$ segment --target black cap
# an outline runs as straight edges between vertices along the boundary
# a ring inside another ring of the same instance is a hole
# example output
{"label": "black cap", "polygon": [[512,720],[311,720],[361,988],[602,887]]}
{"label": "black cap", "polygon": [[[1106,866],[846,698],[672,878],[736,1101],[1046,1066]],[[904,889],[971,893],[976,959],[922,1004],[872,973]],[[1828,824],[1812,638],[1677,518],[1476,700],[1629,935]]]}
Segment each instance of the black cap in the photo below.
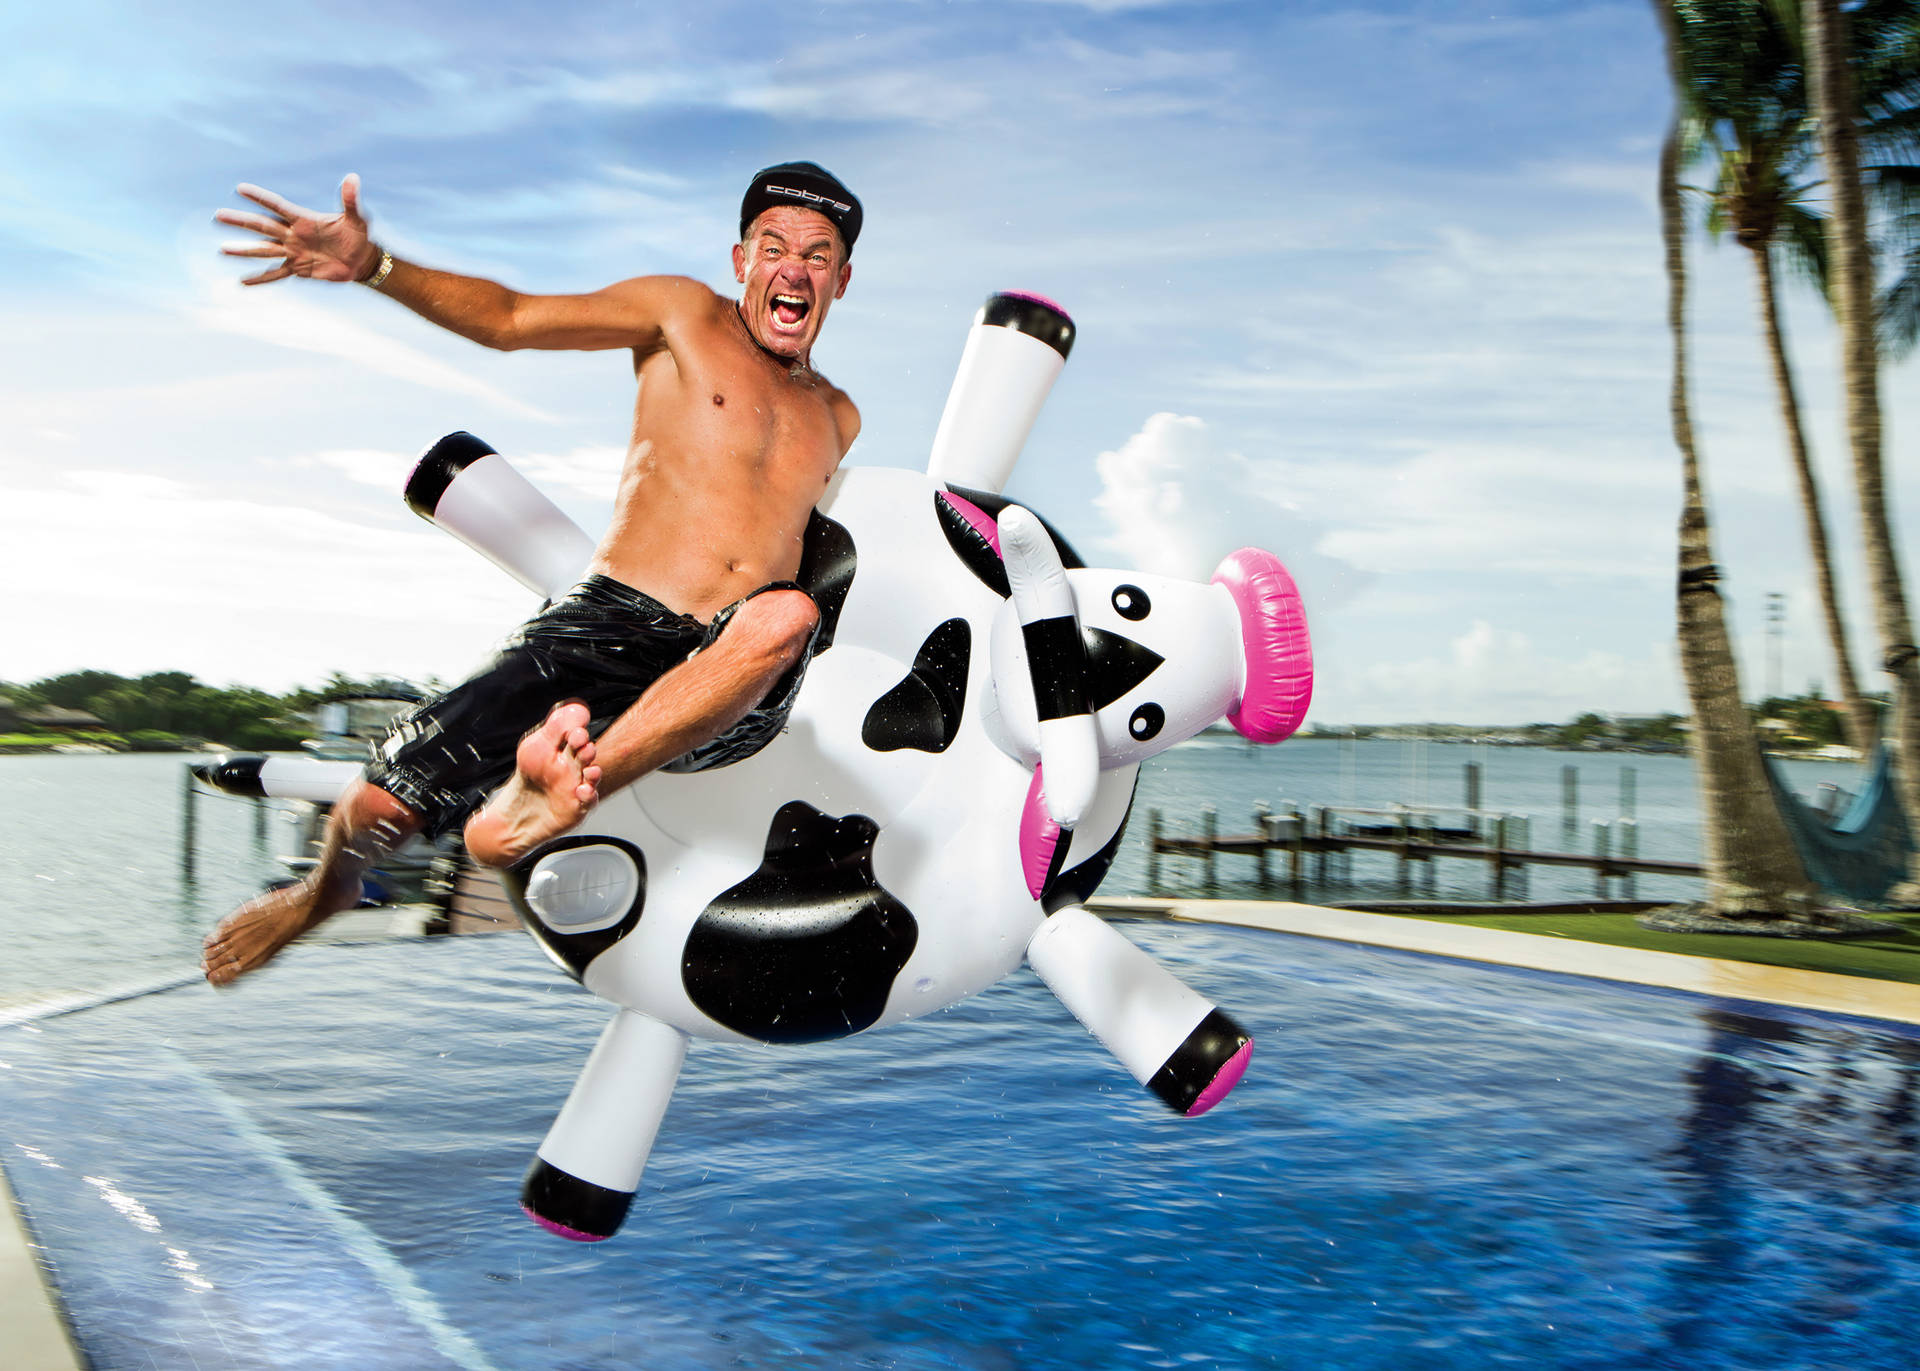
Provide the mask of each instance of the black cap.
{"label": "black cap", "polygon": [[741,202],[740,231],[743,238],[754,219],[767,209],[779,205],[792,205],[821,212],[837,226],[849,256],[862,226],[863,212],[860,202],[837,178],[814,162],[801,161],[777,164],[755,174]]}

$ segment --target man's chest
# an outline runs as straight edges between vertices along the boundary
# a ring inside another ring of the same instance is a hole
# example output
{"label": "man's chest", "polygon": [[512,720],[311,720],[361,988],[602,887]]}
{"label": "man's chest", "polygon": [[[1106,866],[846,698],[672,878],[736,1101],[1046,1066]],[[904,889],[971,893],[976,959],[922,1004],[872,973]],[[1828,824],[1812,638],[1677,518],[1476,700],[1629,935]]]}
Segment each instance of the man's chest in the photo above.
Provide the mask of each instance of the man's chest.
{"label": "man's chest", "polygon": [[816,380],[783,377],[764,367],[757,375],[751,368],[716,381],[700,393],[706,395],[704,420],[722,435],[724,446],[739,455],[767,465],[810,472],[817,468],[821,479],[838,463],[842,448],[836,418],[828,398],[829,388]]}

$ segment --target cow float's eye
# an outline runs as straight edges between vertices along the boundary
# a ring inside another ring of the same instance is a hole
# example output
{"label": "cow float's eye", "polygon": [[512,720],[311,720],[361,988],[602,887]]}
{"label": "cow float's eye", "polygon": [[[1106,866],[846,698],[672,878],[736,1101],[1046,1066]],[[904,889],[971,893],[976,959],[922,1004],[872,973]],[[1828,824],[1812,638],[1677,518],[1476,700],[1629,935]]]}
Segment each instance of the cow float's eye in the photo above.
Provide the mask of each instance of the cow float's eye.
{"label": "cow float's eye", "polygon": [[1147,741],[1158,735],[1165,723],[1165,710],[1158,705],[1150,702],[1139,706],[1132,714],[1129,724],[1129,732],[1136,741]]}
{"label": "cow float's eye", "polygon": [[1134,585],[1121,585],[1112,592],[1112,603],[1115,610],[1122,618],[1132,621],[1142,620],[1149,614],[1151,606],[1149,598],[1143,590]]}

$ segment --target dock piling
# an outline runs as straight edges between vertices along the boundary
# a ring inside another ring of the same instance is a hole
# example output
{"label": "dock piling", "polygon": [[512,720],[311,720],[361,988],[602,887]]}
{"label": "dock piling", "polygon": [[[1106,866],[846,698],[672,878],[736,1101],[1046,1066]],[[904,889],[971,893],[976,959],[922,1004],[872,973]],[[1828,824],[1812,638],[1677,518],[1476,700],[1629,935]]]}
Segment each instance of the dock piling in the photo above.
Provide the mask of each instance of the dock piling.
{"label": "dock piling", "polygon": [[1607,883],[1612,869],[1609,865],[1610,851],[1610,826],[1605,820],[1596,820],[1593,825],[1595,868],[1595,893],[1597,898],[1605,899],[1607,892]]}
{"label": "dock piling", "polygon": [[[1510,819],[1508,832],[1509,846],[1523,852],[1532,850],[1530,816],[1521,815]],[[1530,873],[1526,865],[1520,864],[1514,867],[1513,889],[1519,899],[1524,900],[1530,896]]]}
{"label": "dock piling", "polygon": [[191,882],[195,876],[196,820],[197,793],[196,782],[190,764],[183,766],[181,861],[181,873],[184,881]]}
{"label": "dock piling", "polygon": [[1563,766],[1561,772],[1562,788],[1563,832],[1570,841],[1578,830],[1578,768],[1569,764]]}
{"label": "dock piling", "polygon": [[1492,852],[1491,865],[1491,883],[1490,898],[1497,902],[1503,899],[1507,864],[1505,860],[1507,817],[1503,815],[1492,816],[1487,832]]}
{"label": "dock piling", "polygon": [[1303,900],[1305,893],[1305,857],[1306,819],[1296,807],[1288,821],[1290,829],[1289,864],[1289,877],[1292,896],[1296,900]]}
{"label": "dock piling", "polygon": [[1209,896],[1217,892],[1216,849],[1218,830],[1217,809],[1213,806],[1205,806],[1201,813],[1204,844],[1204,887]]}
{"label": "dock piling", "polygon": [[[1630,861],[1638,858],[1637,820],[1630,815],[1620,819],[1616,826],[1619,830],[1619,840],[1616,845],[1620,856]],[[1620,892],[1623,898],[1629,900],[1636,899],[1636,875],[1629,867],[1620,877]]]}

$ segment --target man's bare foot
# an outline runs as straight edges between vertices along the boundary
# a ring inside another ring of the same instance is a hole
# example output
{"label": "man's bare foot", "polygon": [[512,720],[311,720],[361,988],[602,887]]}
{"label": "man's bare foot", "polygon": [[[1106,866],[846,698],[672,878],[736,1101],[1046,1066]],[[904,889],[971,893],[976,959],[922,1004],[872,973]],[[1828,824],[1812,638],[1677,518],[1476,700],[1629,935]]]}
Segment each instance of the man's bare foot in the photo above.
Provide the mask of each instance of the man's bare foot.
{"label": "man's bare foot", "polygon": [[523,738],[516,753],[516,772],[466,824],[464,835],[468,853],[481,864],[496,867],[510,866],[538,845],[577,826],[597,799],[601,768],[593,763],[596,748],[585,730],[590,711],[577,701],[555,706],[545,721]]}
{"label": "man's bare foot", "polygon": [[286,945],[326,919],[332,911],[322,909],[320,890],[306,881],[270,891],[243,904],[216,927],[203,942],[203,972],[210,984],[224,985],[266,963]]}

